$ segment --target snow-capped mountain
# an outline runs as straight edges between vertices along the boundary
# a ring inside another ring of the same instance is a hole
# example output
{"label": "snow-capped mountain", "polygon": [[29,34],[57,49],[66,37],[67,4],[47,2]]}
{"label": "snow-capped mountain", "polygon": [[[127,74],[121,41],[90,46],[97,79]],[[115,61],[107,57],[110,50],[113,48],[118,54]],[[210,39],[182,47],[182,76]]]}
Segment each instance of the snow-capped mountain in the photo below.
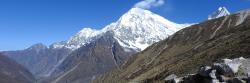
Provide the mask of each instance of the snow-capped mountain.
{"label": "snow-capped mountain", "polygon": [[171,35],[177,31],[187,26],[189,26],[189,24],[178,24],[170,21],[162,17],[147,10],[142,9],[138,8],[132,8],[126,13],[121,17],[120,17],[118,21],[114,22],[100,30],[96,30],[89,28],[84,28],[69,40],[66,42],[53,44],[52,47],[56,48],[60,48],[64,47],[72,49],[76,49],[94,40],[99,38],[102,35],[108,33],[106,32],[112,33],[114,37],[119,43],[121,45],[125,48],[128,48],[133,49],[139,51],[144,49],[150,45],[160,40],[164,39],[170,35]]}
{"label": "snow-capped mountain", "polygon": [[[77,79],[80,83],[80,81],[88,82],[96,76],[120,66],[122,64],[132,55],[138,52],[143,50],[152,44],[159,41],[164,39],[170,35],[174,34],[177,31],[189,25],[190,24],[178,24],[170,21],[162,17],[147,10],[142,9],[138,8],[132,8],[126,13],[120,17],[117,21],[110,24],[100,30],[96,30],[89,28],[84,28],[69,40],[65,42],[59,43],[55,46],[61,47],[65,47],[74,50],[60,65],[53,70],[51,76],[56,76],[52,83],[61,83],[67,80],[73,80]],[[75,73],[79,71],[74,70],[79,70],[86,73]],[[74,83],[76,82],[70,81]]]}
{"label": "snow-capped mountain", "polygon": [[89,28],[83,28],[83,29],[79,31],[76,35],[73,36],[67,41],[58,42],[51,45],[51,47],[55,49],[62,48],[67,48],[73,50],[74,50],[81,47],[82,46],[89,43],[94,40],[97,39],[98,39],[98,37],[105,31],[101,30],[97,30]]}
{"label": "snow-capped mountain", "polygon": [[[112,52],[117,53],[116,52],[120,53],[119,57],[116,62],[120,64],[128,58],[132,53],[140,51],[144,49],[150,45],[154,43],[164,39],[170,35],[183,28],[190,24],[178,24],[170,21],[162,17],[147,10],[142,9],[138,8],[133,8],[119,18],[118,21],[112,23],[100,30],[97,30],[89,28],[84,28],[77,33],[77,34],[73,36],[68,40],[54,43],[48,47],[44,45],[40,44],[35,45],[28,49],[17,51],[9,51],[4,53],[10,56],[18,62],[27,67],[37,78],[50,76],[56,69],[60,65],[67,59],[71,53],[78,50],[75,50],[79,48],[84,46],[87,48],[91,47],[90,43],[101,43],[101,45],[95,45],[97,46],[101,46],[104,48],[108,49],[108,47],[113,48],[118,48],[114,51],[112,48]],[[111,54],[106,51],[101,53],[97,53],[96,56],[107,53],[105,55]],[[104,61],[103,64],[109,64]],[[114,47],[111,46],[116,42]],[[85,50],[85,53],[90,52]],[[95,49],[94,45],[91,46]],[[107,44],[107,42],[110,43],[111,44]],[[109,60],[108,58],[104,60]],[[114,63],[109,63],[112,64]]]}
{"label": "snow-capped mountain", "polygon": [[[188,27],[177,32],[170,37],[162,41],[156,43],[152,45],[145,50],[136,54],[125,63],[123,65],[122,69],[117,68],[110,72],[104,74],[98,78],[91,82],[96,83],[108,83],[119,82],[126,83],[133,82],[156,83],[160,82],[171,83],[238,83],[249,83],[250,70],[249,65],[250,36],[250,10],[244,10],[237,13],[227,16],[207,21]],[[204,66],[205,65],[211,65],[210,67]],[[218,64],[212,65],[214,63],[220,63]],[[225,61],[220,61],[223,59]],[[245,58],[238,58],[243,57]]]}
{"label": "snow-capped mountain", "polygon": [[89,28],[83,28],[82,30],[75,35],[68,41],[67,40],[66,47],[72,49],[76,49],[87,43],[89,43],[94,40],[97,39],[97,35],[99,35],[101,31],[96,30]]}
{"label": "snow-capped mountain", "polygon": [[223,16],[227,16],[231,14],[230,13],[227,9],[226,7],[219,7],[217,11],[216,11],[210,15],[208,16],[208,20],[218,18]]}
{"label": "snow-capped mountain", "polygon": [[114,32],[114,36],[123,47],[130,48],[138,50],[143,50],[150,45],[154,43],[164,39],[170,35],[171,35],[177,31],[185,27],[186,25],[177,24],[166,19],[162,17],[147,10],[145,10],[138,8],[132,8],[130,11],[125,14],[116,22],[106,27],[109,30]]}

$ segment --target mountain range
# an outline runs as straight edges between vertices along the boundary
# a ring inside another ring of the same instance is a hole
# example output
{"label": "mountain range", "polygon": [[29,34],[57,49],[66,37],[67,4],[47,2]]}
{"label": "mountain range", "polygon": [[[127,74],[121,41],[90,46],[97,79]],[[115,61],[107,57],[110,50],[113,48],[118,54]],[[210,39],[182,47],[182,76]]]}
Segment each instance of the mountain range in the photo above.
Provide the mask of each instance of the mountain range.
{"label": "mountain range", "polygon": [[[199,66],[204,65],[209,65],[223,58],[239,58],[235,55],[239,54],[245,58],[248,58],[248,44],[248,20],[249,10],[244,10],[231,15],[229,11],[224,7],[221,7],[209,16],[207,21],[200,23],[193,23],[179,24],[168,20],[150,11],[139,8],[131,8],[128,12],[124,14],[115,22],[111,23],[103,28],[104,29],[97,30],[90,28],[84,28],[77,33],[68,40],[55,43],[49,46],[44,45],[40,43],[23,50],[13,51],[4,51],[2,53],[24,66],[34,75],[38,83],[88,83],[92,81],[96,83],[115,83],[119,81],[119,83],[128,82],[164,82],[167,80],[163,80],[169,75],[174,74],[178,76],[184,76],[191,73],[195,73]],[[210,59],[212,61],[206,61],[206,59]]]}
{"label": "mountain range", "polygon": [[[95,78],[95,77],[112,69],[118,67],[128,59],[132,55],[143,50],[150,45],[163,39],[167,37],[182,28],[189,25],[187,24],[177,24],[169,21],[160,16],[153,13],[147,10],[142,9],[138,8],[133,8],[125,14],[116,22],[112,23],[101,30],[82,29],[85,30],[93,31],[92,34],[83,34],[87,31],[81,31],[75,36],[64,46],[71,46],[76,47],[80,44],[71,44],[74,43],[80,43],[82,46],[76,50],[71,53],[64,61],[54,72],[52,76],[55,76],[55,79],[53,79],[52,83],[65,83],[68,81],[74,83],[88,82]],[[79,40],[84,38],[88,41],[79,42],[78,38]],[[78,73],[83,72],[85,73]]]}
{"label": "mountain range", "polygon": [[[178,24],[170,21],[158,15],[146,10],[139,8],[132,8],[126,13],[120,17],[117,21],[110,24],[100,30],[96,30],[89,28],[84,28],[75,35],[66,41],[57,42],[53,44],[48,47],[42,44],[36,44],[26,49],[17,51],[8,51],[2,52],[12,58],[29,69],[36,77],[38,79],[43,81],[43,79],[49,77],[55,79],[62,78],[66,73],[72,69],[77,65],[84,66],[82,67],[91,66],[87,68],[78,68],[85,72],[90,72],[85,74],[81,74],[78,78],[82,77],[84,81],[89,81],[95,76],[108,71],[122,64],[132,55],[143,50],[154,43],[164,39],[171,35],[177,31],[187,26],[189,26],[192,24]],[[66,82],[65,80],[62,81]]]}

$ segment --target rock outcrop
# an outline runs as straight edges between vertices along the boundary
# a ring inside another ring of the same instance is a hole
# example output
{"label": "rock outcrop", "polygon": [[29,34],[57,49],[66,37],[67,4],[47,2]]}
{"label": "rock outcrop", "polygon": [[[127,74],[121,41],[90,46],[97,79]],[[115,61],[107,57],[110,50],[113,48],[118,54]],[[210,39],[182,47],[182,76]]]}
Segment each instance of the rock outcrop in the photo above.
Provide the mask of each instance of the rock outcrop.
{"label": "rock outcrop", "polygon": [[[250,81],[249,71],[250,69],[250,65],[248,65],[250,61],[250,59],[238,58],[236,59],[232,59],[234,60],[226,59],[225,58],[224,63],[215,63],[214,65],[210,66],[201,66],[198,70],[196,74],[189,75],[182,77],[176,77],[178,76],[173,77],[174,74],[173,74],[169,76],[165,79],[167,83],[249,83]],[[230,61],[229,63],[227,60],[231,60]],[[172,77],[174,78],[169,78]]]}

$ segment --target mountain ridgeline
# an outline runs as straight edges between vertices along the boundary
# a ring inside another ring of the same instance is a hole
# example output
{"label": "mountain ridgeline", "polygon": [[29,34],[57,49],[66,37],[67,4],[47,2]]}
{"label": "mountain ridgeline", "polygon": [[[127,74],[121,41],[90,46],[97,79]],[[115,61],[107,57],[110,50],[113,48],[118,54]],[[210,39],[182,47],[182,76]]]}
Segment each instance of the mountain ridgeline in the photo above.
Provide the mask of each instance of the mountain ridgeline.
{"label": "mountain ridgeline", "polygon": [[[111,72],[105,74],[93,81],[95,83],[148,83],[165,83],[167,77],[174,74],[180,77],[185,76],[190,74],[194,74],[198,71],[199,67],[206,65],[213,65],[214,63],[226,58],[240,58],[238,57],[250,58],[250,10],[244,10],[228,16],[224,16],[219,18],[215,18],[183,29],[177,32],[171,36],[166,39],[156,43],[152,45],[143,51],[138,53],[132,57],[124,64],[118,69],[116,69]],[[196,81],[184,81],[177,83],[213,83],[212,81],[206,82],[202,81],[197,78]],[[228,83],[245,83],[243,82],[238,82],[232,81]],[[174,81],[169,83],[175,83]],[[245,73],[250,73],[248,72],[242,72]],[[190,80],[190,78],[185,79]]]}
{"label": "mountain ridgeline", "polygon": [[[183,28],[189,24],[177,24],[169,21],[160,16],[157,15],[147,10],[137,8],[133,8],[125,14],[116,22],[112,23],[101,30],[93,30],[87,29],[88,30],[94,32],[91,34],[81,34],[86,31],[81,31],[74,37],[70,43],[75,42],[83,44],[81,47],[72,52],[54,72],[52,75],[55,78],[49,80],[53,83],[64,83],[68,82],[75,83],[89,82],[97,77],[102,74],[120,66],[122,64],[132,55],[143,50],[150,45],[154,43],[164,39],[178,30]],[[81,42],[77,41],[77,39],[83,39],[80,37],[87,38],[92,38],[86,42],[89,43]]]}
{"label": "mountain ridgeline", "polygon": [[[0,82],[7,83],[91,83],[89,82],[98,83],[163,83],[176,81],[175,77],[184,77],[177,83],[198,83],[202,81],[196,81],[199,76],[200,79],[200,71],[209,72],[214,75],[213,77],[217,78],[221,73],[216,76],[213,70],[219,69],[214,67],[214,63],[219,63],[221,60],[226,59],[228,62],[233,61],[226,58],[237,58],[245,64],[241,73],[246,74],[248,70],[248,61],[250,57],[250,10],[244,10],[231,15],[225,7],[220,7],[217,11],[210,15],[207,21],[197,24],[177,24],[147,10],[139,8],[133,8],[123,15],[115,22],[111,23],[103,28],[104,29],[97,30],[89,28],[84,28],[68,40],[54,43],[48,47],[42,44],[36,44],[24,50],[12,51],[7,51],[1,52],[9,57],[1,56],[0,61],[1,66],[0,75],[1,77]],[[227,66],[223,66],[225,70],[228,69],[231,71]],[[237,75],[230,74],[230,76],[237,77]],[[174,77],[174,80],[165,80]],[[213,67],[209,67],[203,65],[212,65]],[[19,64],[15,63],[16,60]],[[28,69],[27,71],[24,67]]]}
{"label": "mountain ridgeline", "polygon": [[120,46],[118,42],[110,35],[106,35],[101,37],[97,40],[78,49],[70,54],[64,61],[57,69],[52,76],[56,76],[56,79],[53,79],[52,83],[68,83],[66,82],[76,83],[89,82],[93,79],[101,74],[102,74],[111,70],[112,69],[117,68],[133,54],[137,52],[135,51],[125,51],[122,46]]}
{"label": "mountain ridgeline", "polygon": [[42,44],[37,44],[30,47],[24,50],[14,51],[8,51],[2,52],[7,55],[26,67],[35,75],[39,82],[44,83],[82,83],[87,83],[94,79],[100,75],[109,71],[115,68],[119,68],[120,65],[127,61],[128,58],[134,54],[143,50],[154,43],[164,39],[168,37],[177,31],[181,29],[191,25],[192,24],[178,24],[170,21],[162,17],[147,10],[142,9],[138,8],[132,8],[126,13],[120,17],[117,21],[110,24],[100,30],[97,30],[89,28],[84,28],[75,35],[68,40],[67,41],[57,42],[53,44],[48,47]]}

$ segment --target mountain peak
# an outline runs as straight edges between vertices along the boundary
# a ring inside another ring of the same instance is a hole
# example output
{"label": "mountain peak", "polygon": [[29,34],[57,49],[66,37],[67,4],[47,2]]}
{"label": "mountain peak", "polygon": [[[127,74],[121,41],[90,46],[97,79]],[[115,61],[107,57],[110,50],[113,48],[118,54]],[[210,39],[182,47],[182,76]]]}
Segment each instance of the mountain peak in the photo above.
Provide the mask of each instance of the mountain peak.
{"label": "mountain peak", "polygon": [[153,13],[148,10],[146,10],[139,8],[131,8],[128,12],[121,16],[119,20],[117,21],[120,22],[122,24],[126,25],[130,25],[131,22],[141,21],[145,19],[146,18],[152,17]]}
{"label": "mountain peak", "polygon": [[88,33],[97,31],[97,30],[90,28],[83,28],[83,29],[78,32],[81,33]]}
{"label": "mountain peak", "polygon": [[114,36],[123,47],[136,49],[140,51],[145,49],[147,47],[155,42],[162,40],[171,35],[182,28],[186,27],[181,24],[178,24],[170,21],[161,16],[154,13],[148,10],[143,9],[139,8],[133,8],[128,11],[128,12],[121,16],[121,17],[118,21],[113,23],[107,27],[105,27],[109,29],[107,30],[111,30],[114,32]]}
{"label": "mountain peak", "polygon": [[[148,23],[153,23],[162,24],[165,26],[163,27],[170,28],[174,26],[175,27],[177,26],[175,25],[179,25],[175,23],[170,21],[163,17],[148,10],[143,9],[139,8],[131,8],[128,12],[121,16],[119,20],[116,22],[119,23],[121,25],[126,26],[128,28],[134,27],[138,26],[138,24],[146,25]],[[151,27],[142,27],[143,28],[151,28],[156,26],[151,25]],[[149,26],[149,24],[147,25]]]}
{"label": "mountain peak", "polygon": [[45,45],[41,43],[36,43],[38,44],[35,44],[28,48],[30,50],[45,49],[47,49],[49,48]]}
{"label": "mountain peak", "polygon": [[84,28],[77,33],[77,34],[72,37],[71,37],[69,41],[67,41],[67,46],[65,47],[72,49],[76,49],[85,44],[91,42],[94,38],[95,40],[94,36],[95,37],[101,33],[101,31],[100,30],[96,30],[91,28]]}
{"label": "mountain peak", "polygon": [[164,39],[170,35],[171,35],[182,28],[186,27],[187,25],[178,24],[170,21],[159,15],[152,13],[151,11],[139,8],[131,8],[128,12],[122,15],[117,21],[112,23],[104,28],[100,30],[96,30],[89,28],[85,28],[80,31],[68,41],[67,40],[66,44],[60,45],[62,44],[55,45],[53,46],[60,47],[64,47],[72,49],[76,49],[101,37],[109,32],[111,32],[113,36],[123,47],[135,49],[140,51],[144,49],[150,45],[156,42]]}
{"label": "mountain peak", "polygon": [[152,13],[148,10],[147,10],[139,8],[132,8],[126,13],[133,14],[139,14]]}
{"label": "mountain peak", "polygon": [[227,9],[226,7],[219,7],[217,11],[216,11],[210,15],[209,14],[208,20],[218,18],[223,16],[227,16],[231,14],[230,13]]}
{"label": "mountain peak", "polygon": [[227,10],[226,7],[219,7],[218,10],[220,11]]}

